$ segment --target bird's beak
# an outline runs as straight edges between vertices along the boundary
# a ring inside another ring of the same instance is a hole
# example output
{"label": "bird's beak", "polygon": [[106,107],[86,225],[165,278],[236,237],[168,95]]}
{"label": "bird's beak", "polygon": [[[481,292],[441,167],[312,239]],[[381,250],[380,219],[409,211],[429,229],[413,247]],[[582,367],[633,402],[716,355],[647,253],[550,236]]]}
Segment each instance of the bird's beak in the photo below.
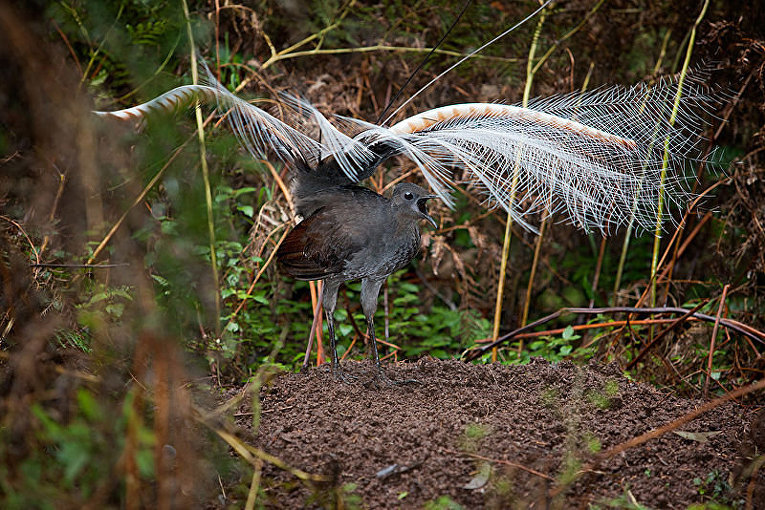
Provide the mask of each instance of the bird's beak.
{"label": "bird's beak", "polygon": [[427,199],[437,198],[437,195],[426,195],[421,197],[418,201],[418,208],[423,218],[427,220],[434,228],[434,229],[438,229],[438,225],[434,219],[429,215],[427,210],[426,203]]}

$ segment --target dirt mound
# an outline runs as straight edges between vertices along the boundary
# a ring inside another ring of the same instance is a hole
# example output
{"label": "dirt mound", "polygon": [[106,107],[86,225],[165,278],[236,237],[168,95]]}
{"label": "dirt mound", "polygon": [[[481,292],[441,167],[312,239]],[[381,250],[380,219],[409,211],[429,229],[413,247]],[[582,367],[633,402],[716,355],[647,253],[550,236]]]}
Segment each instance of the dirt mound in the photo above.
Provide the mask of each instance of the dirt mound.
{"label": "dirt mound", "polygon": [[[651,508],[685,508],[689,503],[709,501],[737,505],[743,503],[748,488],[754,488],[755,508],[765,508],[765,477],[760,473],[757,485],[737,480],[752,446],[750,431],[753,413],[733,403],[722,405],[680,428],[687,437],[669,433],[619,454],[581,475],[576,474],[597,453],[670,422],[696,408],[701,402],[678,398],[624,378],[615,365],[578,367],[570,363],[551,364],[539,359],[526,366],[473,365],[455,361],[422,360],[416,363],[385,366],[391,379],[416,378],[421,384],[377,388],[360,384],[351,385],[335,382],[325,368],[278,377],[261,392],[261,422],[254,438],[256,445],[300,469],[333,476],[335,490],[305,486],[285,471],[268,464],[264,469],[262,484],[267,503],[276,507],[296,508],[328,505],[326,497],[341,498],[344,506],[421,508],[429,502],[436,502],[435,508],[454,508],[455,502],[467,508],[543,507],[551,501],[562,507],[586,507],[588,503],[625,505],[636,502]],[[347,372],[367,380],[374,367],[367,362],[343,363]],[[556,498],[554,490],[564,488]]]}

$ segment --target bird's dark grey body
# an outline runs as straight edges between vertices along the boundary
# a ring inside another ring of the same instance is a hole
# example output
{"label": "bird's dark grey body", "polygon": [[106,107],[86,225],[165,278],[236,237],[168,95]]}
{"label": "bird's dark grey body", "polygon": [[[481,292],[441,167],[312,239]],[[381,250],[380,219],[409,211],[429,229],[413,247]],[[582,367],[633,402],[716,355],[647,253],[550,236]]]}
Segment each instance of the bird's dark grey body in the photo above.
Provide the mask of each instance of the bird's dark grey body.
{"label": "bird's dark grey body", "polygon": [[[419,250],[420,234],[417,218],[399,213],[394,201],[365,188],[354,186],[346,186],[324,194],[326,201],[309,216],[296,226],[283,242],[278,255],[283,268],[293,277],[305,280],[334,280],[345,281],[361,279],[384,279],[392,273],[408,264]],[[408,185],[401,189],[407,189],[415,185]],[[397,194],[403,193],[400,189],[396,189]],[[418,186],[419,193],[424,192]]]}
{"label": "bird's dark grey body", "polygon": [[[419,251],[421,237],[418,222],[424,219],[435,225],[425,206],[426,199],[434,197],[415,184],[403,183],[396,185],[389,199],[369,189],[348,183],[332,185],[327,176],[304,170],[298,173],[293,184],[297,212],[305,217],[287,236],[278,250],[277,258],[283,271],[300,280],[323,280],[322,303],[326,313],[332,352],[332,366],[336,376],[342,378],[337,357],[333,318],[339,287],[346,281],[361,280],[361,302],[375,359],[379,367],[373,319],[381,286],[389,275],[408,264]],[[343,181],[341,177],[334,176],[334,182]]]}

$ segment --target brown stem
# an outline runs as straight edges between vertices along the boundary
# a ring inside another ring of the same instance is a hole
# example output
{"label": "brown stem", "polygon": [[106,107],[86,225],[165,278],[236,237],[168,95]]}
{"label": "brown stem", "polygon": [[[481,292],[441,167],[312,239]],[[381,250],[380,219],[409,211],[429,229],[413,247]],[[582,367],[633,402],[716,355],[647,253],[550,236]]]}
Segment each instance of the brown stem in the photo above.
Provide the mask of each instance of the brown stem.
{"label": "brown stem", "polygon": [[715,349],[715,345],[721,317],[725,304],[726,298],[730,285],[731,284],[726,284],[723,289],[714,326],[710,343],[707,371],[703,392],[705,398],[708,398],[708,393],[709,383],[712,371],[713,356]]}
{"label": "brown stem", "polygon": [[[589,315],[613,313],[625,313],[643,315],[672,313],[673,314],[686,314],[688,309],[677,307],[659,307],[647,308],[625,307],[583,308],[570,307],[572,308],[563,308],[549,315],[500,337],[494,342],[465,353],[466,360],[472,360],[480,356],[487,351],[511,340],[519,334],[530,331],[538,326],[554,320],[567,313]],[[765,344],[765,333],[747,325],[734,320],[720,318],[719,322],[724,326],[750,338],[755,341]],[[717,322],[717,317],[695,312],[691,316],[707,322]]]}

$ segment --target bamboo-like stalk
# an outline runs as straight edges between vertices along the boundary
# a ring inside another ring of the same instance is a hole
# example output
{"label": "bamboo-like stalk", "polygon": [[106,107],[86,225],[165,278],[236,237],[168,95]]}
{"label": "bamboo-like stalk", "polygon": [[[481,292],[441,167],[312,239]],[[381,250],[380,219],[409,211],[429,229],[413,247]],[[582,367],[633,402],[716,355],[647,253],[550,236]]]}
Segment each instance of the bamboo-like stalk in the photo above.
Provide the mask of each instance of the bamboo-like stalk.
{"label": "bamboo-like stalk", "polygon": [[[200,163],[202,170],[205,192],[208,231],[212,273],[215,290],[215,319],[216,335],[220,336],[220,320],[221,310],[220,287],[215,246],[215,236],[214,219],[212,205],[212,196],[209,175],[209,170],[206,158],[206,148],[202,114],[198,101],[195,108],[195,114],[200,151]],[[197,60],[187,0],[182,0],[182,2],[190,48],[192,79],[193,84],[198,84],[198,75]]]}
{"label": "bamboo-like stalk", "polygon": [[612,306],[617,305],[617,296],[621,285],[621,281],[628,251],[633,228],[633,224],[634,216],[632,217],[627,227],[619,259],[611,301]]}
{"label": "bamboo-like stalk", "polygon": [[557,39],[554,43],[540,59],[532,69],[532,74],[535,74],[544,63],[551,55],[563,42],[571,37],[581,29],[589,19],[601,7],[605,0],[599,0],[587,14],[582,19],[579,24],[561,37]]}
{"label": "bamboo-like stalk", "polygon": [[708,363],[706,376],[703,391],[704,398],[708,398],[708,394],[710,379],[712,375],[713,358],[715,349],[716,339],[719,328],[721,316],[725,307],[726,298],[731,284],[726,284],[723,289],[716,317],[710,342],[710,346],[708,356]]}
{"label": "bamboo-like stalk", "polygon": [[[512,217],[511,212],[515,198],[520,171],[520,166],[518,161],[515,162],[508,205],[508,212],[506,222],[501,259],[500,270],[495,307],[495,312],[493,324],[492,337],[495,341],[498,338],[502,311],[502,304],[511,237]],[[533,61],[542,27],[546,17],[546,9],[540,13],[540,17],[534,32],[529,50],[526,73],[526,82],[524,90],[522,106],[527,108],[533,77],[534,62]],[[497,361],[498,349],[493,348],[491,358],[492,362]]]}
{"label": "bamboo-like stalk", "polygon": [[[528,316],[532,291],[543,239],[549,217],[549,215],[546,211],[536,240],[531,270],[525,296],[524,304],[520,323],[521,327],[525,326]],[[529,53],[527,69],[526,80],[522,102],[523,107],[527,107],[534,77],[542,62],[551,54],[552,48],[542,57],[537,65],[532,66],[534,54],[543,23],[544,23],[547,12],[543,11],[540,16]],[[518,352],[522,352],[522,339],[519,345]],[[518,173],[518,163],[516,162],[515,172]]]}
{"label": "bamboo-like stalk", "polygon": [[[675,236],[669,246],[674,245],[672,257],[669,262],[664,268],[658,278],[662,278],[666,274],[665,282],[664,301],[666,301],[670,291],[670,285],[673,272],[679,256],[682,252],[684,247],[698,232],[701,227],[711,216],[711,212],[708,211],[696,225],[689,236],[683,241],[681,246],[680,237],[687,225],[684,217],[677,229]],[[739,101],[744,90],[746,89],[755,72],[749,74],[742,84],[738,92],[735,96],[728,111],[721,119],[722,120],[712,137],[713,144],[718,139],[723,128],[727,125],[729,117],[735,109],[734,107]],[[703,169],[703,163],[697,171],[696,181],[693,187],[693,193],[695,193],[700,182]],[[692,206],[686,210],[685,216],[687,217],[692,209]],[[726,179],[717,182],[722,182],[728,179]]]}
{"label": "bamboo-like stalk", "polygon": [[[522,105],[527,106],[529,99],[534,76],[544,63],[562,43],[580,30],[591,16],[601,7],[605,0],[599,0],[580,22],[555,42],[535,64],[533,60],[542,26],[546,16],[546,10],[541,13],[530,49],[527,65],[527,72]],[[529,281],[527,286],[521,320],[521,327],[527,323],[530,305],[531,295],[540,257],[541,247],[550,217],[545,213],[536,242]],[[586,90],[592,70],[591,64],[582,90]],[[494,336],[498,334],[497,315],[495,310]],[[506,254],[505,246],[503,242],[503,262]],[[501,303],[497,303],[497,308],[501,315]],[[495,352],[492,351],[492,360],[496,358]],[[508,239],[507,231],[504,239]],[[518,349],[522,349],[522,342]],[[518,169],[516,164],[516,173]]]}
{"label": "bamboo-like stalk", "polygon": [[595,303],[595,298],[598,287],[600,276],[601,274],[607,241],[606,236],[602,237],[598,253],[598,257],[591,287],[591,292],[592,296],[589,302],[589,307],[594,307]]}
{"label": "bamboo-like stalk", "polygon": [[[527,322],[534,282],[538,266],[542,243],[551,214],[545,211],[544,215],[536,241],[534,251],[531,269],[527,286],[520,325],[525,326]],[[523,341],[519,340],[518,352],[520,353],[523,348]]]}
{"label": "bamboo-like stalk", "polygon": [[[656,226],[654,234],[654,238],[651,267],[650,294],[650,306],[653,307],[656,303],[656,279],[658,267],[658,260],[660,247],[664,202],[664,187],[669,164],[669,136],[664,141],[664,152],[660,180],[659,197]],[[674,125],[677,116],[680,100],[682,96],[682,87],[687,74],[695,40],[696,31],[706,13],[709,4],[709,0],[705,0],[701,10],[689,34],[687,47],[685,57],[678,81],[678,86],[672,111],[669,121],[669,125]]]}
{"label": "bamboo-like stalk", "polygon": [[[538,236],[536,240],[533,260],[525,297],[524,306],[520,325],[523,327],[527,323],[533,286],[538,266],[544,236],[547,231],[547,226],[551,219],[551,215],[545,212]],[[591,63],[580,92],[585,92],[588,86],[591,75],[595,65]],[[583,26],[584,21],[577,25],[575,30],[570,31],[565,37],[567,38],[577,30]],[[590,12],[588,16],[592,15],[595,11],[603,2],[599,2]],[[546,60],[552,52],[548,51],[539,61]],[[532,70],[531,80],[539,67],[538,63]],[[523,347],[523,340],[519,340],[518,352],[520,353]],[[524,101],[528,101],[528,97],[524,97]]]}
{"label": "bamboo-like stalk", "polygon": [[[80,83],[81,88],[86,83],[89,78],[91,69],[95,66],[96,62],[100,56],[103,47],[106,43],[111,27],[102,39],[97,48],[92,52],[86,68],[82,72]],[[121,4],[114,21],[114,25],[120,19],[125,9],[125,4]],[[89,46],[93,46],[88,34],[87,31],[82,31]],[[79,69],[80,66],[78,59],[73,58]]]}
{"label": "bamboo-like stalk", "polygon": [[[622,275],[628,252],[635,218],[634,209],[627,227],[619,259],[612,295],[611,303],[614,307],[617,303],[617,297],[621,284]],[[654,74],[658,73],[666,53],[667,48],[672,32],[670,28],[665,34],[659,56],[653,70]]]}

